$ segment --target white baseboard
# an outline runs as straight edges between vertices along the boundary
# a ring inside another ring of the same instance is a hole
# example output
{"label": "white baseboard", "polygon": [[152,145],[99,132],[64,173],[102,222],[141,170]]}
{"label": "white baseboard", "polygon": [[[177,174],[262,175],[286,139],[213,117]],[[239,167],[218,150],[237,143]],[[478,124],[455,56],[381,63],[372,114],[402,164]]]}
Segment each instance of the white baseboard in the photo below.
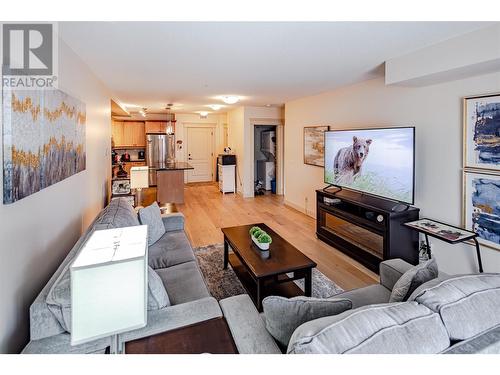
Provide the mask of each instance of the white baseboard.
{"label": "white baseboard", "polygon": [[285,206],[291,207],[292,208],[313,218],[316,219],[316,217],[314,213],[312,212],[307,212],[304,207],[297,205],[285,199],[284,202]]}

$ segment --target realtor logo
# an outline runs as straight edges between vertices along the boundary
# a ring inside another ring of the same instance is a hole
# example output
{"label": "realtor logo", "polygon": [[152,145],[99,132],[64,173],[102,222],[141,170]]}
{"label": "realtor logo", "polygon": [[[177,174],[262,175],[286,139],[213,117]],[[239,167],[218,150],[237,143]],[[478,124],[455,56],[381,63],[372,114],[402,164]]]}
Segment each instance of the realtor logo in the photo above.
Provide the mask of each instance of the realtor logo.
{"label": "realtor logo", "polygon": [[53,75],[53,24],[3,24],[3,75]]}
{"label": "realtor logo", "polygon": [[4,88],[32,90],[33,89],[47,89],[56,88],[57,78],[57,50],[58,44],[56,36],[57,23],[19,23],[15,24],[2,24],[2,71],[3,75],[2,80],[2,87]]}

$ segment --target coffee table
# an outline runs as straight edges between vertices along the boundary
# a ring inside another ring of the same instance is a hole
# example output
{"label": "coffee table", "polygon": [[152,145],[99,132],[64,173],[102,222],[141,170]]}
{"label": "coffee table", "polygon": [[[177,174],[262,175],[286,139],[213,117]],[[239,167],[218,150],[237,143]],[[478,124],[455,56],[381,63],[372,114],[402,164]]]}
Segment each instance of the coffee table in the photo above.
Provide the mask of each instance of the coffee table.
{"label": "coffee table", "polygon": [[[224,236],[224,269],[230,264],[259,311],[262,311],[262,301],[266,296],[273,295],[292,297],[302,295],[311,296],[312,288],[312,269],[318,265],[262,222],[248,225],[222,228]],[[272,237],[272,241],[269,251],[262,251],[254,244],[250,236],[249,231],[252,226],[258,226]],[[304,292],[292,281],[304,278]],[[234,251],[229,255],[229,246]],[[286,274],[293,273],[291,277]]]}

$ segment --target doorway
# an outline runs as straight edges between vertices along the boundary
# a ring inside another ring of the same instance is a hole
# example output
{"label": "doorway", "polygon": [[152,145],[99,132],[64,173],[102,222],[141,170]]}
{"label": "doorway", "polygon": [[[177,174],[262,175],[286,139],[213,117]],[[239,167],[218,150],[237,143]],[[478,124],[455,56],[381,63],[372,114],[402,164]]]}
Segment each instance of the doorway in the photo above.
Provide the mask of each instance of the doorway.
{"label": "doorway", "polygon": [[187,183],[200,182],[207,182],[213,180],[214,150],[214,128],[206,126],[201,127],[191,126],[186,126],[187,162],[195,169],[187,171]]}
{"label": "doorway", "polygon": [[254,125],[254,159],[253,163],[254,169],[254,196],[256,197],[268,194],[276,194],[276,173],[277,167],[276,163],[277,149],[277,126],[273,125]]}

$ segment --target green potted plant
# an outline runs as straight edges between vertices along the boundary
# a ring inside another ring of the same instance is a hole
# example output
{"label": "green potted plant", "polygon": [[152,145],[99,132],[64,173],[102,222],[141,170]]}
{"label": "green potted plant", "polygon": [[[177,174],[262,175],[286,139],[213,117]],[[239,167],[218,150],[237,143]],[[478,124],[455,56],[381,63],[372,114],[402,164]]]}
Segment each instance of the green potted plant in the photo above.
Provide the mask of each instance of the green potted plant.
{"label": "green potted plant", "polygon": [[259,249],[264,250],[268,250],[271,243],[272,243],[272,239],[270,235],[258,227],[254,226],[249,231],[252,239]]}

